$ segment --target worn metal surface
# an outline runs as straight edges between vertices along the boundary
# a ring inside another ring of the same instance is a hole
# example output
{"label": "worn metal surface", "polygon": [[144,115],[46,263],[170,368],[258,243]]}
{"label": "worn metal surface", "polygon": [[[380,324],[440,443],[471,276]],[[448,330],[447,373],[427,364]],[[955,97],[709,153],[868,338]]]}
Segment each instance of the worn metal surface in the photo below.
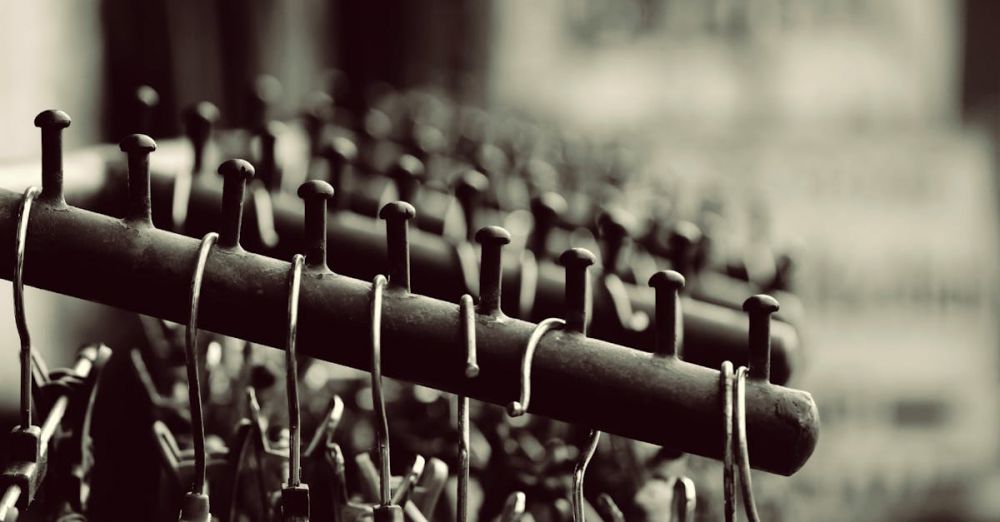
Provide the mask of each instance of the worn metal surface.
{"label": "worn metal surface", "polygon": [[[747,317],[742,311],[682,296],[685,360],[715,369],[725,360],[747,365]],[[379,221],[352,213],[341,212],[331,214],[327,224],[330,266],[335,272],[367,281],[388,269],[385,229]],[[414,292],[456,303],[464,293],[476,293],[476,281],[466,277],[455,247],[442,237],[411,228],[409,235],[412,287]],[[273,222],[280,239],[274,248],[264,247],[258,237],[245,237],[244,244],[248,250],[288,260],[304,246],[303,202],[292,194],[273,194]],[[648,327],[637,330],[623,326],[628,317],[622,317],[601,283],[594,281],[592,337],[648,351],[653,350],[653,335]],[[215,229],[220,221],[221,184],[216,180],[207,180],[192,187],[184,233],[195,238]],[[532,316],[519,318],[532,321],[563,316],[564,288],[563,268],[554,263],[540,261]],[[785,384],[800,363],[799,338],[796,329],[787,323],[775,319],[772,325],[771,381]],[[175,177],[153,170],[151,182],[154,220],[158,227],[169,228]],[[503,308],[512,316],[519,308],[522,262],[517,252],[503,252]],[[91,210],[111,215],[120,215],[124,199],[122,174],[112,174],[108,179],[105,195],[78,202]],[[636,318],[646,317],[648,325],[654,315],[655,301],[653,288],[625,284],[628,304]],[[256,228],[248,224],[244,229],[247,236]],[[256,219],[251,208],[245,219]]]}
{"label": "worn metal surface", "polygon": [[[541,340],[533,364],[535,394],[531,412],[717,459],[723,457],[718,371],[672,358],[665,358],[569,332],[555,332]],[[189,307],[187,294],[198,249],[198,240],[70,207],[59,208],[39,202],[30,217],[24,281],[29,285],[178,322],[186,321]],[[466,379],[461,317],[455,304],[414,294],[387,292],[383,306],[383,370],[385,375],[502,405],[517,397],[520,355],[534,324],[510,318],[476,315],[476,341],[480,374],[474,379]],[[202,328],[272,346],[285,345],[288,262],[233,249],[212,249],[204,275],[199,322]],[[369,283],[343,276],[306,273],[302,278],[298,347],[303,354],[367,371],[370,367]],[[762,382],[747,382],[747,430],[753,467],[788,476],[801,467],[812,453],[818,438],[818,412],[809,393]],[[360,225],[335,220],[329,225],[330,257],[334,270],[371,273],[384,265],[372,255],[384,256],[384,236],[372,226],[371,233],[359,233]],[[457,277],[453,267],[429,262],[449,258],[445,244],[412,240],[414,292]],[[0,237],[12,244],[21,194],[0,189]],[[301,218],[290,216],[292,205],[282,204],[282,234],[300,236]],[[0,276],[9,279],[13,272],[13,256],[0,256]],[[546,286],[549,300],[562,302],[562,284]],[[746,336],[734,331],[732,344],[746,347]],[[207,210],[207,200],[192,207]],[[212,207],[217,210],[219,199],[216,193]]]}

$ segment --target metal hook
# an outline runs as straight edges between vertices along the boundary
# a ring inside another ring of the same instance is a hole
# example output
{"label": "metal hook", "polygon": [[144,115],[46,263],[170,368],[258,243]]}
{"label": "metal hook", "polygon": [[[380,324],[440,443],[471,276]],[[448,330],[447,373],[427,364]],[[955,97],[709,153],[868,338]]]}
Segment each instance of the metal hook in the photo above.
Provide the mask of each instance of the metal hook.
{"label": "metal hook", "polygon": [[[458,407],[459,449],[459,466],[457,492],[457,514],[458,522],[468,522],[468,491],[470,476],[470,439],[469,398],[464,395],[457,395]],[[476,350],[475,311],[472,295],[464,294],[460,300],[460,312],[464,335],[466,360],[464,373],[467,378],[475,378],[479,372]]]}
{"label": "metal hook", "polygon": [[301,459],[300,408],[298,397],[297,366],[295,351],[298,315],[298,306],[304,257],[297,253],[293,258],[291,263],[292,269],[289,275],[288,326],[286,345],[286,392],[288,404],[290,448],[289,453],[289,472],[288,487],[299,487],[301,481]]}
{"label": "metal hook", "polygon": [[584,451],[581,453],[574,469],[573,478],[573,496],[572,500],[573,510],[573,518],[574,522],[585,522],[584,498],[583,483],[586,470],[592,458],[595,453],[601,437],[601,431],[597,430],[591,430],[589,436],[588,443]]}
{"label": "metal hook", "polygon": [[298,396],[297,363],[295,348],[297,329],[300,287],[305,257],[297,253],[293,258],[289,275],[288,328],[286,344],[286,392],[288,403],[289,425],[289,456],[288,481],[281,491],[281,509],[282,519],[288,521],[309,521],[309,493],[308,486],[301,483],[301,453],[300,408]]}
{"label": "metal hook", "polygon": [[15,264],[13,278],[13,288],[15,321],[20,341],[20,426],[26,429],[32,425],[32,365],[31,342],[26,320],[24,306],[24,293],[23,276],[27,229],[32,203],[41,190],[33,186],[26,189],[18,215],[18,221],[15,240]]}
{"label": "metal hook", "polygon": [[566,324],[564,320],[557,318],[549,318],[540,322],[532,332],[528,339],[522,359],[520,377],[520,395],[519,400],[510,402],[507,407],[508,415],[515,417],[520,416],[527,412],[530,403],[531,385],[531,369],[534,353],[542,337],[549,331],[564,328]]}
{"label": "metal hook", "polygon": [[180,520],[209,521],[208,497],[205,492],[206,480],[206,444],[200,385],[200,374],[197,350],[197,323],[202,283],[206,264],[212,247],[218,240],[219,234],[212,232],[202,237],[190,288],[190,310],[186,333],[185,353],[188,383],[188,390],[192,424],[192,435],[194,444],[195,472],[191,491],[185,496],[180,515]]}
{"label": "metal hook", "polygon": [[734,522],[736,518],[736,501],[733,444],[733,414],[734,410],[733,403],[733,364],[729,361],[723,361],[720,372],[720,392],[723,426],[723,463],[724,479],[723,483],[724,489],[724,516],[725,522]]}
{"label": "metal hook", "polygon": [[744,505],[744,510],[750,522],[759,522],[760,518],[756,506],[752,486],[746,427],[745,386],[748,373],[748,369],[742,366],[735,371],[735,388],[733,397],[734,409],[733,413],[734,417],[735,445],[736,459],[739,470],[742,496]]}
{"label": "metal hook", "polygon": [[392,504],[390,485],[390,460],[389,433],[385,407],[385,401],[382,386],[381,359],[381,324],[383,293],[388,280],[380,274],[375,276],[372,285],[371,310],[371,334],[372,356],[371,381],[373,402],[378,426],[375,432],[379,458],[379,505],[373,509],[375,522],[403,521],[403,511],[400,506]]}

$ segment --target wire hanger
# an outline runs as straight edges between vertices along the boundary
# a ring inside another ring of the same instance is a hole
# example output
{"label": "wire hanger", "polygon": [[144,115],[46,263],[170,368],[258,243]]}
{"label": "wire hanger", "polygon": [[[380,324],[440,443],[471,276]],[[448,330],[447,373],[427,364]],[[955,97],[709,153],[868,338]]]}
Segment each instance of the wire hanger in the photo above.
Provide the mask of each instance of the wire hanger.
{"label": "wire hanger", "polygon": [[[461,394],[456,397],[458,404],[457,410],[459,438],[458,455],[459,467],[457,479],[457,499],[456,510],[458,522],[468,522],[468,500],[470,473],[470,439],[469,398]],[[465,365],[464,374],[467,379],[475,378],[479,372],[476,350],[475,311],[472,296],[465,293],[461,298],[459,306],[465,347]]]}
{"label": "wire hanger", "polygon": [[375,410],[377,425],[375,432],[379,459],[379,504],[373,508],[375,522],[403,522],[403,509],[398,505],[392,504],[391,488],[389,434],[382,383],[381,364],[381,324],[383,293],[388,280],[381,274],[374,277],[372,285],[371,304],[371,335],[372,359],[371,380],[373,403]]}
{"label": "wire hanger", "polygon": [[185,339],[185,350],[188,384],[188,391],[191,414],[195,462],[194,479],[190,490],[184,497],[179,517],[180,522],[206,522],[210,521],[209,500],[206,489],[206,443],[200,384],[200,373],[197,349],[197,324],[202,282],[208,256],[219,235],[211,231],[202,238],[198,252],[190,289],[190,310]]}
{"label": "wire hanger", "polygon": [[309,494],[308,485],[301,483],[301,457],[300,408],[298,394],[297,369],[295,348],[298,320],[298,305],[303,267],[305,260],[304,256],[297,254],[293,257],[289,274],[288,323],[288,330],[286,342],[286,391],[288,402],[289,426],[289,456],[288,481],[281,489],[281,517],[285,522],[309,522]]}

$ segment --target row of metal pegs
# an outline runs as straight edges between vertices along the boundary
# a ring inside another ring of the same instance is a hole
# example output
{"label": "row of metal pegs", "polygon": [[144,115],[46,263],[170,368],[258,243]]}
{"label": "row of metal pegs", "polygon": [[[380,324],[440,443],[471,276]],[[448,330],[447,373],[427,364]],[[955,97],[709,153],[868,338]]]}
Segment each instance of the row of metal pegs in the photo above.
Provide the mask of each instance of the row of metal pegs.
{"label": "row of metal pegs", "polygon": [[[128,164],[128,192],[123,220],[92,214],[66,205],[63,194],[60,137],[70,118],[60,111],[46,111],[35,122],[42,130],[42,184],[34,210],[29,206],[36,193],[0,194],[0,210],[21,210],[3,223],[3,230],[17,230],[20,255],[28,248],[35,285],[187,324],[186,351],[196,474],[203,477],[207,459],[199,411],[197,331],[200,327],[286,349],[289,426],[288,472],[279,507],[283,520],[308,520],[308,493],[300,479],[298,419],[296,344],[308,349],[303,354],[371,371],[373,401],[379,411],[380,496],[369,508],[377,520],[402,520],[405,504],[389,490],[388,433],[381,390],[382,344],[387,348],[387,370],[396,377],[508,406],[512,416],[532,411],[594,428],[577,463],[571,504],[575,521],[583,519],[583,476],[602,429],[735,463],[734,454],[743,466],[747,494],[750,464],[781,473],[793,473],[810,455],[818,430],[814,404],[808,394],[770,384],[770,315],[777,310],[776,300],[758,295],[743,304],[750,317],[749,370],[733,371],[729,363],[718,373],[681,361],[680,291],[685,280],[678,272],[659,271],[648,280],[656,292],[654,320],[655,348],[649,355],[587,338],[592,306],[590,268],[596,257],[585,249],[568,249],[558,259],[565,269],[564,319],[545,318],[536,325],[509,318],[502,312],[503,248],[512,237],[500,227],[484,227],[473,237],[481,245],[477,307],[467,294],[455,305],[419,296],[411,291],[409,228],[417,209],[402,200],[383,205],[379,214],[386,223],[386,274],[367,284],[332,272],[328,266],[327,202],[337,193],[328,183],[312,179],[297,190],[305,205],[301,249],[290,264],[247,252],[241,246],[245,189],[255,170],[244,160],[227,160],[218,169],[224,180],[217,232],[208,233],[198,242],[153,228],[150,156],[157,146],[148,136],[133,135],[120,142]],[[196,479],[182,505],[181,519],[207,520],[209,510],[204,480]],[[651,407],[678,421],[676,426],[651,425],[638,411]],[[55,264],[67,257],[79,260],[76,278],[56,275]],[[16,263],[0,265],[5,276],[21,281],[22,257]],[[514,495],[509,511],[516,517],[524,498]],[[286,310],[288,321],[274,321],[277,310]],[[330,331],[338,335],[337,349],[330,350]],[[727,466],[727,485],[732,483],[732,466]],[[467,460],[458,476],[468,476]]]}
{"label": "row of metal pegs", "polygon": [[[332,218],[327,230],[332,243],[353,249],[351,257],[335,257],[329,261],[338,272],[368,280],[386,259],[367,245],[384,240],[364,219],[351,219],[345,209],[352,208],[357,214],[374,216],[385,203],[397,198],[417,204],[422,210],[414,220],[418,229],[411,236],[416,248],[413,260],[419,292],[454,302],[464,293],[478,294],[474,251],[462,239],[473,241],[474,223],[504,224],[511,232],[515,263],[508,263],[503,279],[515,289],[506,295],[507,310],[515,317],[536,321],[558,312],[563,291],[552,247],[589,246],[596,250],[601,273],[596,279],[594,336],[624,345],[650,349],[648,331],[653,311],[653,295],[641,283],[665,264],[683,273],[690,280],[685,292],[685,344],[691,360],[715,368],[724,360],[746,361],[742,344],[746,329],[745,319],[737,312],[745,296],[759,291],[759,286],[749,285],[693,265],[694,257],[705,257],[704,249],[667,260],[646,256],[641,270],[621,259],[643,257],[641,249],[628,247],[627,220],[618,209],[610,209],[587,226],[602,238],[601,243],[591,240],[572,245],[570,229],[588,230],[564,223],[567,232],[560,239],[550,237],[560,220],[552,211],[561,197],[555,192],[540,192],[534,188],[533,217],[523,208],[477,218],[475,214],[490,210],[481,197],[463,197],[484,190],[488,182],[463,183],[463,177],[486,179],[469,165],[450,168],[458,177],[454,183],[457,196],[423,197],[419,194],[437,191],[429,187],[415,192],[414,180],[425,170],[421,159],[404,151],[390,152],[386,176],[358,161],[357,147],[342,133],[353,132],[316,118],[304,126],[318,135],[305,140],[318,151],[313,155],[304,152],[298,164],[285,167],[298,178],[310,177],[330,180],[336,191],[329,204]],[[153,173],[153,199],[162,203],[153,219],[159,226],[195,236],[212,229],[218,218],[218,182],[202,174],[206,144],[219,111],[202,102],[186,115],[194,159],[180,168],[175,161]],[[294,203],[273,181],[278,170],[275,125],[267,125],[259,130],[259,179],[250,182],[248,249],[288,260],[301,240],[302,224]],[[785,306],[773,330],[775,382],[786,383],[801,355],[793,319],[799,316],[793,295],[781,292],[780,299]],[[221,147],[247,153],[245,134],[227,132],[218,142],[243,144]],[[103,197],[103,203],[82,206],[119,216],[122,210],[113,206],[117,198]],[[677,225],[687,238],[699,235],[682,222]],[[461,230],[456,237],[440,236],[445,229]],[[423,227],[420,219],[428,217],[439,224]],[[350,206],[343,201],[360,199],[365,203]],[[281,140],[295,140],[287,129]],[[681,241],[674,246],[691,246],[691,241]],[[368,181],[374,183],[372,190],[363,190]],[[352,176],[363,183],[345,183]],[[458,213],[448,210],[448,206],[464,210]],[[620,260],[601,263],[600,259]]]}

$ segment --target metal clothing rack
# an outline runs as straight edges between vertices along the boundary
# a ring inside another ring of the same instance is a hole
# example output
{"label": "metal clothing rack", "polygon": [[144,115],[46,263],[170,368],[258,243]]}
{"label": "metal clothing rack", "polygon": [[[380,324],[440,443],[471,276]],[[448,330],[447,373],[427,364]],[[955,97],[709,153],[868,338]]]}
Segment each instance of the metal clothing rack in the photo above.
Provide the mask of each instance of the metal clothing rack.
{"label": "metal clothing rack", "polygon": [[[63,197],[60,128],[42,119],[42,192],[29,216],[24,281],[32,286],[168,320],[186,322],[192,271],[199,247],[197,240],[152,227],[148,148],[128,150],[129,179],[125,218],[119,219],[68,206]],[[530,412],[716,459],[724,458],[719,371],[692,364],[662,350],[651,354],[570,332],[554,332],[542,338],[531,366],[534,397]],[[387,376],[502,405],[518,397],[518,377],[525,344],[536,325],[507,317],[500,312],[500,243],[484,243],[486,266],[482,268],[483,301],[474,321],[481,373],[475,379],[466,379],[462,315],[457,305],[409,292],[407,249],[396,221],[389,254],[393,286],[386,294],[382,311],[382,365]],[[229,176],[224,191],[220,241],[208,257],[201,294],[199,327],[278,348],[285,344],[288,262],[247,252],[239,244],[244,179]],[[301,285],[298,348],[304,355],[364,370],[370,369],[370,283],[325,270],[327,234],[325,200],[305,192],[307,269]],[[809,393],[769,383],[769,316],[751,313],[750,378],[746,389],[747,429],[752,467],[788,476],[805,464],[817,443],[819,427],[817,408]],[[14,237],[22,194],[0,189],[0,237]],[[567,274],[567,301],[584,326],[589,319],[580,301],[586,280],[586,267],[581,264]],[[0,276],[10,279],[15,271],[11,256],[0,256]],[[661,311],[657,323],[674,319],[673,311]]]}

